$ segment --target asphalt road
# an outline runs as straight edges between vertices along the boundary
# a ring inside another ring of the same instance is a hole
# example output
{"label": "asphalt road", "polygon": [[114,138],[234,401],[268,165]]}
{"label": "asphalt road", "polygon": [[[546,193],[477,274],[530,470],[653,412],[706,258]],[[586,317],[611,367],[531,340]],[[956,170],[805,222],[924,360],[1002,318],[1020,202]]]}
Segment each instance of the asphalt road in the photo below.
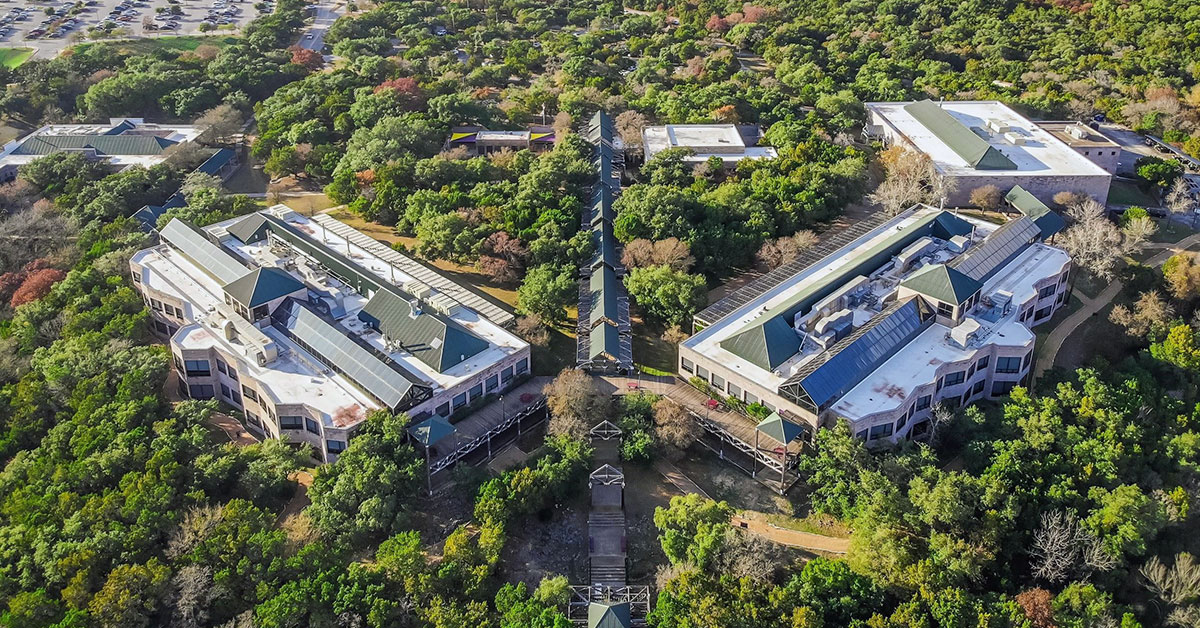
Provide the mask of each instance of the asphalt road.
{"label": "asphalt road", "polygon": [[1118,164],[1118,173],[1129,175],[1135,174],[1135,161],[1144,156],[1163,156],[1145,143],[1145,139],[1142,135],[1122,126],[1110,123],[1101,124],[1101,130],[1104,135],[1121,146],[1121,151]]}
{"label": "asphalt road", "polygon": [[298,44],[303,48],[318,51],[322,51],[324,47],[324,37],[329,27],[338,19],[345,9],[345,3],[340,1],[324,0],[315,6],[316,12],[315,20],[301,36]]}

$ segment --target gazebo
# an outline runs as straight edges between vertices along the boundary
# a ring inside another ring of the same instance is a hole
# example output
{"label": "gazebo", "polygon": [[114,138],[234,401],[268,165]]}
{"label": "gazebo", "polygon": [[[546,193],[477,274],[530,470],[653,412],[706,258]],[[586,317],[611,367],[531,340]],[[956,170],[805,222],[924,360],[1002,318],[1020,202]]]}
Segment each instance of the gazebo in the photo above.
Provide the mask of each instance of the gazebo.
{"label": "gazebo", "polygon": [[588,608],[588,615],[587,628],[630,628],[632,624],[631,610],[629,602],[592,602]]}
{"label": "gazebo", "polygon": [[411,438],[424,447],[427,466],[427,488],[432,496],[432,485],[430,469],[430,451],[433,445],[454,434],[456,430],[447,420],[437,415],[435,415],[409,428],[408,433]]}
{"label": "gazebo", "polygon": [[[755,426],[755,449],[756,453],[763,451],[760,447],[760,435],[764,435],[768,438],[781,444],[776,450],[780,456],[780,492],[784,493],[786,485],[787,448],[790,443],[800,439],[806,432],[805,426],[783,418],[776,412],[772,412],[768,417]],[[752,477],[757,477],[757,454],[753,459]]]}

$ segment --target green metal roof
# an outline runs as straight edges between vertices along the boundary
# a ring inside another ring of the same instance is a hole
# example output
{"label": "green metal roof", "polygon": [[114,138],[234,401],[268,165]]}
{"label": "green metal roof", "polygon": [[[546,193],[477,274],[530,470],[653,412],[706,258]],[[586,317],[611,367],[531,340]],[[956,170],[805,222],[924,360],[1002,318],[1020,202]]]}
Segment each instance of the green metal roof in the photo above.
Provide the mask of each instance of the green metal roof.
{"label": "green metal roof", "polygon": [[933,101],[927,99],[905,105],[904,109],[958,155],[974,168],[981,170],[1015,170],[1018,166],[1007,157]]}
{"label": "green metal roof", "polygon": [[247,244],[259,241],[267,237],[270,226],[264,216],[258,213],[254,213],[227,227],[227,231],[241,242]]}
{"label": "green metal roof", "polygon": [[591,198],[591,203],[589,207],[589,217],[588,224],[593,225],[602,220],[611,222],[616,216],[613,205],[614,201],[614,194],[612,188],[606,185],[600,185],[594,187]]}
{"label": "green metal roof", "polygon": [[192,224],[179,219],[172,219],[160,232],[160,237],[181,254],[222,284],[228,284],[250,272],[237,258],[224,247],[210,240],[207,234]]}
{"label": "green metal roof", "polygon": [[304,284],[281,269],[269,267],[267,268],[258,268],[227,284],[222,288],[230,297],[250,309],[307,288]]}
{"label": "green metal roof", "polygon": [[417,442],[426,447],[431,446],[451,435],[457,430],[445,419],[439,416],[435,415],[409,428],[408,432]]}
{"label": "green metal roof", "polygon": [[602,323],[589,332],[589,359],[593,360],[603,357],[616,361],[620,360],[620,339],[619,330],[614,326],[608,323]]}
{"label": "green metal roof", "polygon": [[590,305],[589,326],[594,327],[602,321],[606,320],[615,324],[620,322],[618,298],[621,285],[614,270],[606,265],[602,265],[599,269],[593,272],[590,279]]}
{"label": "green metal roof", "polygon": [[798,334],[787,323],[786,318],[777,316],[771,318],[763,324],[750,327],[743,331],[720,342],[721,347],[761,368],[772,371],[792,356],[799,352],[801,347]]}
{"label": "green metal roof", "polygon": [[1065,222],[1060,216],[1032,194],[1019,185],[1013,187],[1004,198],[1010,205],[1035,222],[1041,232],[1043,241],[1065,228]]}
{"label": "green metal roof", "polygon": [[358,315],[364,321],[376,325],[384,336],[401,345],[402,349],[440,373],[445,371],[488,348],[488,343],[470,332],[455,321],[435,313],[414,308],[415,298],[385,286],[374,293]]}
{"label": "green metal roof", "polygon": [[595,224],[592,229],[591,238],[593,249],[593,255],[591,264],[593,268],[601,264],[605,264],[613,268],[620,267],[620,259],[616,251],[616,241],[611,221],[602,221]]}
{"label": "green metal roof", "polygon": [[965,302],[974,294],[982,288],[981,283],[957,270],[942,264],[935,264],[926,267],[901,282],[901,286],[906,287],[938,301],[953,305],[959,305]]}
{"label": "green metal roof", "polygon": [[598,602],[592,602],[588,609],[588,628],[630,628],[632,621],[630,606],[627,602],[616,603]]}
{"label": "green metal roof", "polygon": [[776,412],[772,412],[769,416],[758,424],[755,429],[765,435],[782,444],[787,444],[798,438],[804,434],[805,428],[801,425],[791,421],[784,419]]}
{"label": "green metal roof", "polygon": [[146,156],[159,155],[167,148],[178,143],[171,140],[151,135],[41,135],[29,138],[12,153],[18,155],[47,155],[65,150],[79,150],[94,149],[98,154],[113,156]]}

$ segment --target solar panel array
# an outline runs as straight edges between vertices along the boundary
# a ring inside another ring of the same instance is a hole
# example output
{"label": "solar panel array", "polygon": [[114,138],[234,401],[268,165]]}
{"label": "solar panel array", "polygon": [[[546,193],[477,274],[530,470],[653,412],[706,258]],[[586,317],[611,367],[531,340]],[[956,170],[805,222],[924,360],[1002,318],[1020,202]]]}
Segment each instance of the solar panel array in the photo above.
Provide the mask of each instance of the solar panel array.
{"label": "solar panel array", "polygon": [[251,271],[223,246],[210,240],[204,232],[188,222],[178,219],[173,219],[160,231],[160,238],[223,285],[231,282],[247,274]]}
{"label": "solar panel array", "polygon": [[583,267],[580,280],[579,321],[577,332],[577,366],[595,372],[630,371],[633,366],[628,294],[618,276],[623,273],[613,229],[613,204],[621,189],[620,185],[623,156],[614,146],[615,131],[611,117],[606,112],[598,112],[588,123],[584,136],[594,147],[592,161],[597,177],[592,187],[591,204],[583,208],[582,228],[591,230],[594,251],[591,261]]}
{"label": "solar panel array", "polygon": [[818,414],[854,387],[932,323],[935,317],[919,298],[913,298],[891,304],[865,325],[804,365],[779,387],[780,394]]}
{"label": "solar panel array", "polygon": [[982,243],[970,249],[964,254],[952,260],[947,265],[978,281],[983,282],[997,270],[1041,236],[1041,230],[1034,221],[1025,216],[1021,216],[1002,225],[986,237]]}
{"label": "solar panel array", "polygon": [[892,218],[881,212],[871,217],[855,222],[847,228],[829,232],[818,244],[806,250],[795,259],[773,270],[738,289],[694,316],[696,330],[708,327],[767,292],[773,289],[886,222]]}
{"label": "solar panel array", "polygon": [[289,299],[272,313],[272,325],[330,368],[341,374],[392,411],[397,412],[411,407],[431,396],[431,391],[419,377],[406,371],[398,364],[344,333],[332,322],[325,319],[306,304],[294,299]]}

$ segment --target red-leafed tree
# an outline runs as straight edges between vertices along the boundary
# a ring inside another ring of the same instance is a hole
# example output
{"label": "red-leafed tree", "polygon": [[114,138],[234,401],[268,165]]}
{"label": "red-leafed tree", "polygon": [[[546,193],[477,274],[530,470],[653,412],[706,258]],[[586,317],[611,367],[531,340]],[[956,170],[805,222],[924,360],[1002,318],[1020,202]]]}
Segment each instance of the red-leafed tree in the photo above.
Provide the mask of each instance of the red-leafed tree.
{"label": "red-leafed tree", "polygon": [[53,285],[65,277],[66,273],[60,270],[51,268],[44,268],[28,274],[19,287],[13,292],[10,302],[10,306],[15,308],[21,305],[41,298],[49,292]]}
{"label": "red-leafed tree", "polygon": [[520,240],[503,231],[499,231],[489,235],[482,244],[480,250],[481,254],[477,263],[479,271],[498,283],[511,283],[519,279],[529,256],[529,250]]}
{"label": "red-leafed tree", "polygon": [[715,33],[725,33],[729,28],[729,26],[725,19],[714,13],[708,20],[705,27],[707,31]]}
{"label": "red-leafed tree", "polygon": [[310,70],[316,70],[322,68],[324,64],[324,60],[321,54],[317,51],[303,48],[299,46],[293,46],[288,50],[292,53],[291,62],[304,67]]}
{"label": "red-leafed tree", "polygon": [[409,77],[403,77],[385,81],[376,87],[374,91],[378,93],[391,89],[402,106],[409,110],[416,110],[422,108],[425,102],[425,95],[416,79]]}

